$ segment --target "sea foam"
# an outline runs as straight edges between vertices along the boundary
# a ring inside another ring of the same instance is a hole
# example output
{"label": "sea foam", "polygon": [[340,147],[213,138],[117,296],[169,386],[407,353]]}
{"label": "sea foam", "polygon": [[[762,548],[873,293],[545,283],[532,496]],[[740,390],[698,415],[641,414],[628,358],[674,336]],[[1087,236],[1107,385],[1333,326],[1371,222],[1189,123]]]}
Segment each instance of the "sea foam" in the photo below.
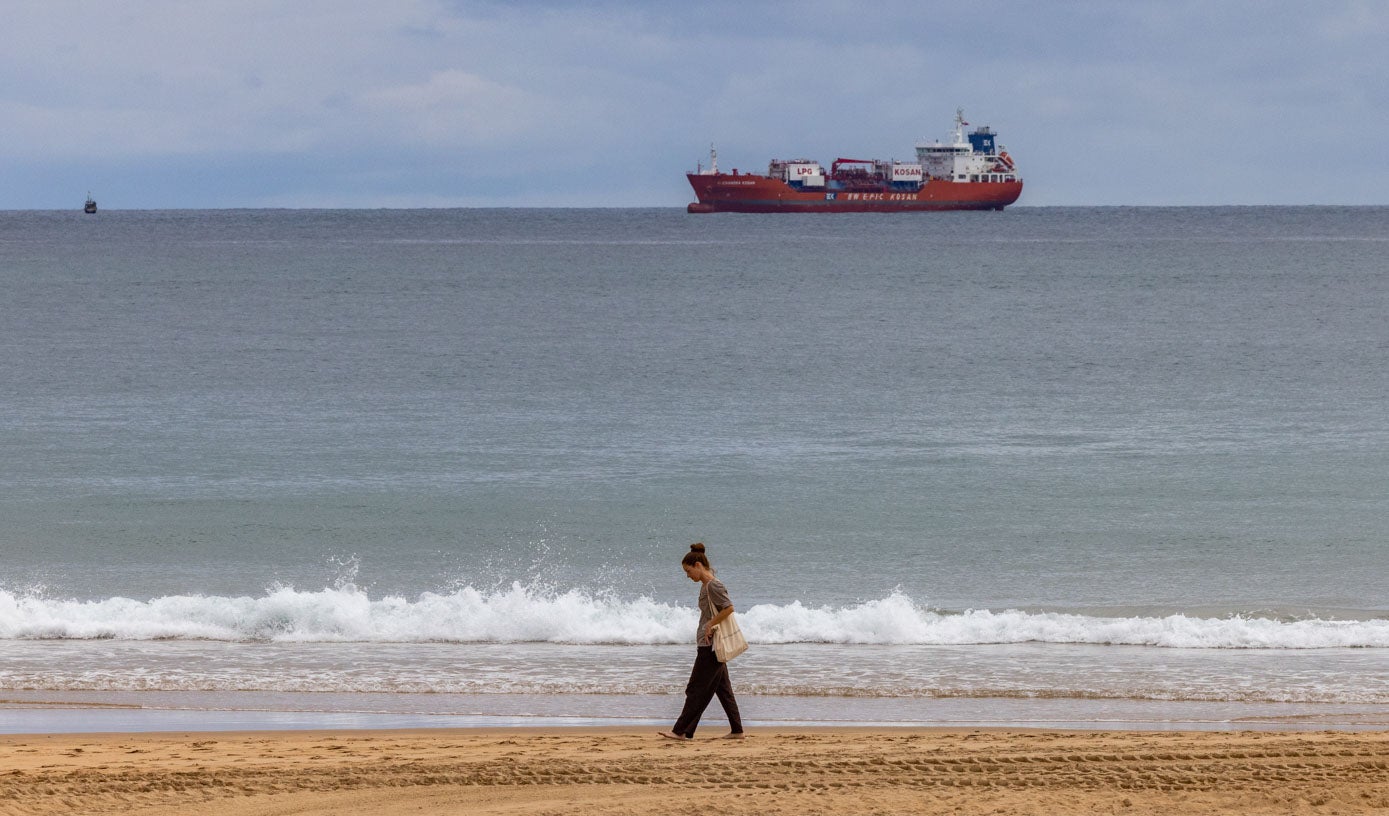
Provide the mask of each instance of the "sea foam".
{"label": "sea foam", "polygon": [[[119,597],[96,600],[73,600],[0,590],[0,639],[171,639],[291,642],[471,642],[650,645],[690,643],[697,622],[694,606],[668,604],[646,597],[622,598],[608,592],[562,591],[518,583],[491,592],[468,587],[447,593],[424,592],[414,597],[386,596],[374,598],[353,584],[309,592],[281,586],[256,597],[181,595],[141,600]],[[1214,618],[1176,614],[1158,617],[1099,617],[1068,613],[974,610],[947,613],[918,604],[902,593],[840,607],[761,603],[738,611],[743,628],[751,642],[901,645],[953,645],[1026,643],[1101,644],[1217,649],[1308,649],[1346,647],[1389,648],[1389,620],[1286,620],[1241,616]]]}

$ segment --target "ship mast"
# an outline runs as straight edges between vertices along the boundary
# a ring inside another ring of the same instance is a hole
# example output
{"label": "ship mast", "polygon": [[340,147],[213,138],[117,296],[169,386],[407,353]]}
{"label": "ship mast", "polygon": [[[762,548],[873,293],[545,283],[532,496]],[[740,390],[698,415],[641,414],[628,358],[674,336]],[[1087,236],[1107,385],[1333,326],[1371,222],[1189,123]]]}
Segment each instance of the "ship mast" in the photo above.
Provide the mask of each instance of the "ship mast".
{"label": "ship mast", "polygon": [[968,124],[963,117],[963,108],[957,108],[955,120],[954,143],[957,147],[966,144],[964,129]]}
{"label": "ship mast", "polygon": [[711,166],[710,170],[711,174],[716,175],[718,174],[717,153],[714,143],[711,143],[710,154]]}

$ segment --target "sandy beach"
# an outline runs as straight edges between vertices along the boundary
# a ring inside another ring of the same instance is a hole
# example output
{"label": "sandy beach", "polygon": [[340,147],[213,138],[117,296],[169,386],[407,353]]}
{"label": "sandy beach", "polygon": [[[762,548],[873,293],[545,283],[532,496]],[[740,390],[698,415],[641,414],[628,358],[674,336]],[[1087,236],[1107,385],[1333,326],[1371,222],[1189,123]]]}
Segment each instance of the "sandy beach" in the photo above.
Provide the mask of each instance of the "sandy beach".
{"label": "sandy beach", "polygon": [[1389,733],[1204,733],[967,731],[896,729],[792,729],[759,731],[741,743],[707,737],[683,744],[659,740],[651,729],[549,729],[58,735],[18,735],[0,739],[0,814],[188,814],[247,816],[409,814],[802,814],[995,813],[1028,814],[1383,813],[1389,810]]}

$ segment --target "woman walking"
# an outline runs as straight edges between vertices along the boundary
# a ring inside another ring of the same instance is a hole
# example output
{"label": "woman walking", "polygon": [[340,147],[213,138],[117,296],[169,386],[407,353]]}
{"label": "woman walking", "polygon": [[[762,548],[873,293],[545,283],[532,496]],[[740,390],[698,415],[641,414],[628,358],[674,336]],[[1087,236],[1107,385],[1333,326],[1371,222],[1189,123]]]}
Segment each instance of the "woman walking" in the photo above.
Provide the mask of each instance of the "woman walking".
{"label": "woman walking", "polygon": [[737,703],[732,689],[726,664],[719,662],[712,646],[712,630],[733,613],[734,609],[725,586],[715,576],[702,543],[694,543],[682,560],[682,568],[690,579],[701,584],[698,600],[700,618],[697,630],[697,654],[687,687],[684,707],[672,730],[658,733],[664,738],[679,740],[692,740],[702,714],[713,697],[717,696],[727,716],[731,729],[724,739],[742,739],[744,734]]}

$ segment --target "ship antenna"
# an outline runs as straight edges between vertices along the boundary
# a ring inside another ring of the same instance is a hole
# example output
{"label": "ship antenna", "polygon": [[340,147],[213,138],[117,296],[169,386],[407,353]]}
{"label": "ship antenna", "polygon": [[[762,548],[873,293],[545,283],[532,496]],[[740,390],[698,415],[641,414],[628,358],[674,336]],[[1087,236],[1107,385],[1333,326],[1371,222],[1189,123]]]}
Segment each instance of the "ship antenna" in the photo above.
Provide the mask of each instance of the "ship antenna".
{"label": "ship antenna", "polygon": [[955,121],[955,145],[965,144],[964,129],[966,123],[963,116],[963,108],[958,106]]}

